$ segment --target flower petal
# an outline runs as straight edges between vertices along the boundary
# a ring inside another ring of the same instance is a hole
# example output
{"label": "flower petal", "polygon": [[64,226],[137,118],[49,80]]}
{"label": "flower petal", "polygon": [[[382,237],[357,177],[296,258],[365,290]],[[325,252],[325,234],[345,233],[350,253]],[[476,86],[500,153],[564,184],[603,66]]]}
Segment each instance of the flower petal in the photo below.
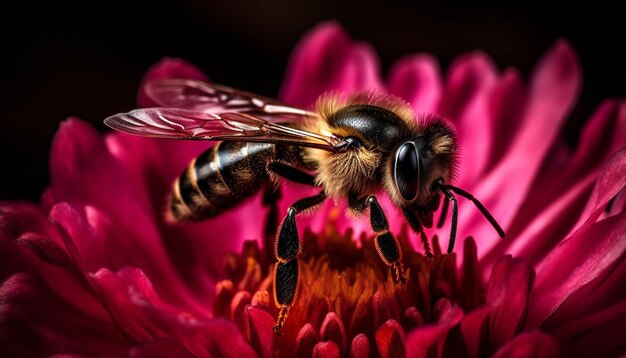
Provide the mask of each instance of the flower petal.
{"label": "flower petal", "polygon": [[489,157],[485,171],[493,168],[506,154],[521,125],[521,114],[525,99],[522,81],[520,74],[515,69],[507,69],[497,83],[494,88],[488,99],[487,118],[491,120],[491,131],[493,135],[491,147],[489,149],[489,153],[484,153]]}
{"label": "flower petal", "polygon": [[443,349],[446,337],[450,329],[459,323],[463,316],[463,311],[458,307],[454,306],[450,306],[440,318],[436,324],[419,327],[408,334],[406,340],[406,353],[407,357],[429,357],[431,350],[437,351],[437,356],[441,356]]}
{"label": "flower petal", "polygon": [[467,357],[474,358],[487,356],[488,344],[488,340],[490,329],[490,316],[496,308],[488,306],[486,307],[481,307],[471,311],[464,316],[460,323],[460,328],[464,343]]}
{"label": "flower petal", "polygon": [[330,311],[326,316],[320,328],[320,340],[325,341],[334,341],[340,349],[341,352],[345,352],[347,348],[347,339],[345,329],[343,323],[336,313]]}
{"label": "flower petal", "polygon": [[156,103],[148,97],[144,90],[144,84],[150,81],[156,80],[180,78],[183,79],[193,79],[205,81],[209,78],[199,69],[195,66],[179,58],[170,58],[166,57],[151,67],[144,76],[141,82],[138,93],[138,105],[143,108],[156,106]]}
{"label": "flower petal", "polygon": [[465,311],[469,311],[484,303],[484,297],[481,296],[484,294],[484,286],[482,279],[477,257],[477,248],[474,239],[470,237],[464,243],[461,285],[461,293],[460,302]]}
{"label": "flower petal", "polygon": [[527,333],[523,333],[517,336],[510,341],[495,354],[493,358],[522,358],[527,357],[548,358],[560,356],[560,351],[558,343],[550,336],[540,332],[531,332]]}
{"label": "flower petal", "polygon": [[314,347],[312,357],[317,358],[340,358],[340,352],[338,347],[335,342],[331,341],[324,341],[317,343]]}
{"label": "flower petal", "polygon": [[[540,169],[540,165],[554,141],[574,103],[580,89],[581,70],[578,60],[570,46],[564,42],[558,42],[541,60],[534,73],[529,90],[529,95],[521,125],[506,157],[487,177],[483,178],[473,194],[487,207],[500,224],[506,230],[514,218],[529,190],[533,180]],[[470,235],[478,239],[479,259],[500,240],[489,224],[478,210],[464,210],[459,213],[459,227],[465,228],[465,235]],[[502,193],[507,193],[507,200],[502,200]]]}
{"label": "flower petal", "polygon": [[442,82],[439,67],[436,59],[430,55],[426,54],[419,54],[401,59],[394,64],[390,70],[389,74],[388,85],[389,92],[398,96],[408,101],[413,109],[414,113],[418,116],[425,113],[432,113],[436,111],[439,102],[442,94]]}
{"label": "flower petal", "polygon": [[[534,194],[527,197],[516,218],[507,231],[507,236],[515,240],[501,239],[481,262],[488,266],[506,252],[517,256],[530,258],[532,264],[536,264],[574,228],[581,225],[588,215],[581,212],[590,195],[595,180],[601,167],[616,147],[626,146],[626,133],[620,132],[620,128],[626,128],[626,105],[621,105],[616,101],[606,101],[600,105],[583,130],[579,144],[573,156],[568,153],[565,161],[559,160],[560,142],[556,143],[550,156],[545,161],[530,190]],[[573,220],[560,220],[564,217],[571,218],[579,217],[578,224]]]}
{"label": "flower petal", "polygon": [[490,355],[504,345],[523,329],[528,310],[528,301],[535,277],[534,272],[528,263],[520,259],[515,259],[508,255],[502,258],[493,268],[491,278],[487,290],[486,302],[495,308],[490,315],[490,328],[488,349]]}
{"label": "flower petal", "polygon": [[568,238],[552,251],[549,256],[537,267],[537,283],[532,295],[529,322],[530,327],[535,327],[554,313],[573,292],[593,279],[623,254],[626,249],[626,242],[623,238],[626,231],[626,213],[621,213],[598,222],[595,222],[611,199],[626,187],[626,148],[614,155],[599,178],[592,196],[593,207],[585,223]]}
{"label": "flower petal", "polygon": [[135,347],[129,351],[128,355],[132,358],[166,358],[170,357],[191,358],[197,357],[185,349],[181,343],[173,339],[157,339]]}
{"label": "flower petal", "polygon": [[350,353],[349,358],[366,358],[370,356],[370,346],[369,341],[366,335],[361,333],[354,337],[351,344]]}
{"label": "flower petal", "polygon": [[187,312],[175,308],[162,301],[154,290],[150,281],[141,270],[130,268],[125,268],[117,272],[103,269],[89,276],[90,280],[98,292],[111,316],[128,338],[135,342],[147,342],[154,339],[173,338],[180,343],[189,351],[198,356],[224,355],[229,357],[240,356],[250,356],[256,354],[241,334],[240,330],[231,321],[223,320],[197,320]]}
{"label": "flower petal", "polygon": [[[562,327],[571,326],[577,330],[583,327],[574,325],[576,321],[597,315],[601,315],[609,307],[617,306],[623,302],[626,295],[626,286],[622,283],[626,281],[626,256],[623,256],[613,264],[609,266],[593,280],[576,290],[548,320],[544,321],[541,327],[546,331],[555,332],[562,330]],[[614,331],[619,331],[618,327],[614,327]],[[603,323],[607,324],[608,320]]]}
{"label": "flower petal", "polygon": [[556,329],[550,329],[551,334],[557,338],[562,344],[564,356],[571,357],[608,356],[622,356],[626,351],[623,344],[626,336],[626,325],[623,324],[626,319],[626,302],[622,302],[608,307],[598,312],[584,314],[579,316],[575,316],[570,322]]}
{"label": "flower petal", "polygon": [[0,263],[0,280],[4,279],[18,272],[27,272],[29,266],[20,253],[21,249],[16,244],[20,237],[27,235],[37,235],[48,240],[54,241],[53,243],[62,247],[62,240],[43,212],[33,204],[25,203],[0,202]]}
{"label": "flower petal", "polygon": [[295,341],[295,356],[304,358],[305,357],[312,357],[314,347],[319,340],[318,334],[310,323],[306,323],[299,331]]}
{"label": "flower petal", "polygon": [[389,320],[377,329],[375,336],[378,350],[381,357],[384,358],[405,357],[406,353],[404,344],[405,338],[404,330],[398,322],[394,320]]}
{"label": "flower petal", "polygon": [[475,183],[477,176],[487,163],[493,135],[493,121],[491,117],[492,113],[488,112],[488,101],[497,82],[498,76],[495,66],[490,58],[482,52],[475,52],[460,57],[452,64],[447,77],[443,96],[439,108],[439,113],[456,124],[458,135],[458,144],[461,149],[459,186],[470,190],[474,190],[468,183]]}
{"label": "flower petal", "polygon": [[0,345],[5,356],[46,356],[63,353],[70,353],[91,356],[101,355],[114,356],[121,356],[129,346],[128,341],[121,334],[111,320],[101,320],[76,310],[74,306],[60,300],[46,287],[42,281],[27,273],[21,273],[9,277],[0,284]]}
{"label": "flower petal", "polygon": [[[131,265],[145,270],[150,277],[154,277],[157,287],[170,288],[162,291],[170,293],[173,297],[167,297],[188,307],[194,307],[199,315],[208,315],[208,307],[195,301],[172,265],[161,238],[161,234],[153,215],[155,208],[160,211],[160,205],[154,205],[147,199],[148,195],[146,189],[149,185],[134,186],[127,173],[111,154],[96,131],[87,123],[74,119],[63,123],[53,142],[51,153],[51,172],[52,192],[56,202],[64,201],[70,203],[72,208],[79,212],[72,213],[64,208],[57,212],[60,225],[69,230],[77,225],[82,226],[75,234],[70,235],[80,254],[73,256],[85,264],[84,271],[94,271],[101,267],[120,269],[125,265]],[[144,255],[134,255],[141,251]]]}
{"label": "flower petal", "polygon": [[529,326],[534,327],[538,326],[558,309],[572,293],[595,278],[615,261],[623,255],[626,249],[626,241],[623,236],[626,231],[626,213],[622,213],[603,220],[573,234],[570,238],[555,249],[539,267],[536,287],[532,294],[529,321]]}
{"label": "flower petal", "polygon": [[102,298],[104,304],[111,316],[128,337],[137,342],[143,342],[165,336],[163,328],[150,321],[139,302],[146,301],[156,304],[162,304],[158,298],[148,278],[138,269],[126,268],[117,273],[104,269],[90,275],[90,280]]}
{"label": "flower petal", "polygon": [[261,357],[271,357],[273,350],[274,334],[272,328],[274,324],[274,319],[268,312],[262,309],[251,306],[248,306],[245,311],[244,321],[245,323],[245,333],[248,340],[259,355]]}
{"label": "flower petal", "polygon": [[32,233],[27,233],[19,237],[17,242],[26,247],[39,257],[43,261],[49,264],[58,266],[64,268],[68,268],[73,267],[73,263],[64,249],[59,246],[56,242],[45,237]]}
{"label": "flower petal", "polygon": [[352,43],[348,36],[338,24],[333,22],[320,24],[303,37],[296,47],[290,59],[283,85],[280,91],[280,98],[290,104],[305,107],[312,105],[320,94],[328,91],[335,90],[348,92],[371,89],[378,89],[382,87],[378,72],[378,61],[374,52],[369,46],[357,43]]}

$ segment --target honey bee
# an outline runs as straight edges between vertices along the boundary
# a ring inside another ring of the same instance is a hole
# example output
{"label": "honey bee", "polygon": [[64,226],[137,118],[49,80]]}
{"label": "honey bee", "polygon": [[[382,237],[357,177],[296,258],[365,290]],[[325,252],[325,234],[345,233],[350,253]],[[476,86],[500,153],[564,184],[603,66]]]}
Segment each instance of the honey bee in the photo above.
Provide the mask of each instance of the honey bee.
{"label": "honey bee", "polygon": [[[328,94],[319,97],[314,111],[291,107],[278,101],[224,86],[186,79],[172,79],[146,83],[146,94],[161,107],[138,109],[109,117],[104,122],[112,128],[135,135],[174,139],[210,140],[219,142],[194,160],[174,183],[169,202],[167,217],[174,221],[196,221],[216,216],[235,206],[264,188],[274,187],[280,178],[321,188],[318,194],[298,200],[289,207],[276,235],[274,251],[277,262],[273,274],[275,303],[279,311],[274,331],[279,336],[300,284],[298,256],[301,250],[296,223],[296,215],[320,205],[326,198],[347,198],[349,211],[356,215],[363,214],[369,209],[370,223],[375,236],[374,243],[381,259],[389,268],[396,283],[406,282],[399,243],[389,229],[387,218],[376,196],[382,190],[403,213],[410,227],[417,233],[433,225],[433,216],[443,196],[442,220],[447,214],[448,205],[452,205],[452,218],[448,252],[452,252],[456,238],[458,210],[455,193],[471,200],[502,238],[505,233],[486,208],[469,193],[453,185],[458,159],[456,132],[451,124],[439,116],[429,114],[417,119],[406,102],[388,94],[360,93],[350,95]],[[427,256],[432,256],[425,237],[421,234]]]}

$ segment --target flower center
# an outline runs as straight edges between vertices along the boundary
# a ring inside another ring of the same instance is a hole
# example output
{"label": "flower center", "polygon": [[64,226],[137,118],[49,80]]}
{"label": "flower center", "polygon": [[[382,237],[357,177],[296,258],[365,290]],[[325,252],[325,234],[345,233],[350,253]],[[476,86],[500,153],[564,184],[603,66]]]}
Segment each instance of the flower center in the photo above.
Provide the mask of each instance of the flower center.
{"label": "flower center", "polygon": [[[414,250],[408,242],[406,229],[397,236],[404,254],[403,259],[408,283],[403,285],[394,283],[389,267],[382,262],[372,241],[362,237],[355,241],[350,230],[343,234],[338,233],[332,220],[320,235],[305,230],[302,241],[304,247],[299,257],[301,281],[295,299],[283,328],[283,336],[274,338],[276,351],[281,355],[290,356],[296,353],[310,353],[313,348],[312,342],[333,341],[341,353],[346,353],[356,341],[380,347],[380,335],[404,340],[404,332],[428,322],[436,321],[461,296],[457,279],[456,254],[442,254],[437,239],[433,240],[434,257],[428,258]],[[229,255],[224,268],[224,280],[218,283],[214,311],[215,315],[232,319],[245,329],[243,314],[246,306],[251,305],[266,310],[275,320],[278,313],[272,298],[273,249],[269,254],[259,248],[256,242],[246,242],[241,254]],[[464,302],[479,301],[483,291],[476,277],[467,278],[465,273],[460,287],[471,292],[470,297],[461,299],[460,306],[465,306]],[[378,333],[382,330],[391,331],[391,335]],[[472,282],[467,288],[465,281]]]}

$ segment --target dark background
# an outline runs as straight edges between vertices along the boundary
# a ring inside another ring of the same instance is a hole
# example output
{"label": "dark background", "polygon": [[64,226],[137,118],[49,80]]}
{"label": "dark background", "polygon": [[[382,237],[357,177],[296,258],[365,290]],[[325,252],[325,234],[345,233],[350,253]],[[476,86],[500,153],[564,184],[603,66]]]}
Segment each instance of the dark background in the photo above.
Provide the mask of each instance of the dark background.
{"label": "dark background", "polygon": [[565,129],[571,143],[575,142],[579,127],[603,98],[626,96],[626,62],[623,19],[620,11],[605,7],[591,8],[597,3],[587,3],[584,8],[483,7],[471,4],[458,7],[392,2],[383,5],[349,1],[338,4],[329,0],[301,3],[284,0],[245,2],[187,0],[169,3],[159,1],[141,2],[110,1],[105,3],[81,1],[42,5],[29,2],[20,2],[1,12],[2,77],[0,99],[0,162],[1,172],[0,199],[20,199],[37,200],[49,181],[47,164],[50,143],[60,121],[72,115],[93,123],[99,131],[104,132],[103,118],[115,113],[132,109],[135,104],[137,86],[145,70],[164,56],[181,57],[199,66],[215,81],[269,96],[277,95],[291,50],[302,34],[321,21],[333,19],[339,21],[353,38],[369,42],[379,53],[383,74],[395,60],[410,53],[421,51],[432,53],[439,59],[444,70],[453,58],[462,52],[481,49],[490,54],[500,68],[511,66],[519,68],[525,76],[544,51],[560,38],[568,39],[580,56],[585,76],[581,98]]}

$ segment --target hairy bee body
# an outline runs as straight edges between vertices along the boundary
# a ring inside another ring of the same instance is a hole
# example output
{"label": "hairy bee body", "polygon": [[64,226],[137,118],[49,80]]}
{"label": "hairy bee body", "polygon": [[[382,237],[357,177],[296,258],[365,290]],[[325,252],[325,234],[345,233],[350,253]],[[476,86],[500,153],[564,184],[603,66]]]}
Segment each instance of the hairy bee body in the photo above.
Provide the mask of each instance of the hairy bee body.
{"label": "hairy bee body", "polygon": [[214,146],[210,148],[194,159],[178,178],[174,184],[170,196],[168,212],[168,217],[174,221],[197,221],[216,216],[234,207],[266,186],[271,184],[271,177],[267,169],[267,164],[279,159],[284,162],[294,166],[302,166],[303,162],[299,158],[297,148],[266,143],[238,142],[219,142]]}

